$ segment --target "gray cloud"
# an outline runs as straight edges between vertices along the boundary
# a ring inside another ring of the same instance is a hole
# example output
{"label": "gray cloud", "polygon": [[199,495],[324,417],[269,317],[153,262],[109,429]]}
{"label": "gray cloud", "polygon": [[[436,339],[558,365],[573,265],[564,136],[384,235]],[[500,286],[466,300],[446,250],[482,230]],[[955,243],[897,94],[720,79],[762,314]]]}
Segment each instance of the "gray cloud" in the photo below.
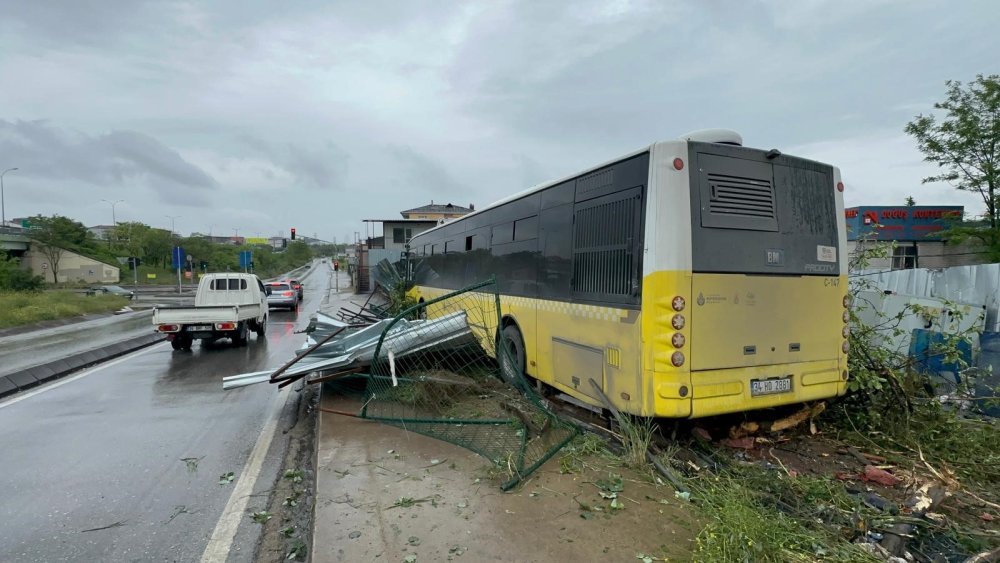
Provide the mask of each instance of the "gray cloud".
{"label": "gray cloud", "polygon": [[[242,138],[243,143],[252,150],[255,155],[268,160],[294,177],[299,186],[328,190],[341,190],[345,187],[344,178],[347,171],[349,156],[332,142],[328,141],[313,147],[307,147],[294,143],[271,143],[245,134]],[[269,170],[263,170],[262,175],[268,179],[274,179],[274,174]]]}
{"label": "gray cloud", "polygon": [[208,201],[204,192],[217,187],[214,179],[199,168],[187,161],[176,151],[147,135],[133,131],[114,131],[97,137],[60,129],[42,121],[12,121],[0,120],[0,152],[6,162],[15,163],[22,177],[79,181],[95,186],[124,186],[145,185],[155,190],[165,200],[181,205],[203,205]]}
{"label": "gray cloud", "polygon": [[[285,5],[229,0],[207,3],[150,0],[0,3],[0,109],[0,165],[23,168],[7,198],[18,209],[78,214],[83,222],[107,222],[108,207],[99,198],[124,197],[118,213],[162,223],[164,214],[181,215],[189,227],[284,232],[292,221],[302,231],[329,236],[363,230],[358,218],[387,215],[434,200],[484,205],[534,184],[566,175],[656,140],[707,127],[736,128],[750,145],[802,150],[840,165],[854,197],[893,202],[912,192],[919,200],[947,200],[950,190],[918,185],[924,165],[901,130],[907,121],[942,97],[946,79],[970,80],[977,73],[996,72],[1000,16],[992,0],[971,0],[942,8],[929,0],[806,0],[802,2],[690,0],[621,0],[458,2],[377,0],[335,3],[311,0]],[[277,190],[305,190],[310,204],[258,196]]]}
{"label": "gray cloud", "polygon": [[411,146],[387,146],[387,157],[396,173],[394,180],[396,185],[411,192],[416,192],[427,198],[437,197],[443,200],[450,197],[456,198],[468,193],[468,188],[453,177],[443,165],[431,158],[420,153]]}

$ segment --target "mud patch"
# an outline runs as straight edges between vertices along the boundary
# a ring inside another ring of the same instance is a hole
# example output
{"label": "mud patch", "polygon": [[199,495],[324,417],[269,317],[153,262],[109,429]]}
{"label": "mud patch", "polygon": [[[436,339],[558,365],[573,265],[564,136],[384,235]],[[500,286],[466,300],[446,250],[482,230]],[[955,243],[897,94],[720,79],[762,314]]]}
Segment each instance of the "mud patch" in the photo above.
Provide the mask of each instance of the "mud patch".
{"label": "mud patch", "polygon": [[312,559],[317,562],[336,561],[631,561],[642,555],[657,559],[688,560],[699,525],[691,506],[675,496],[672,488],[658,481],[650,471],[634,471],[624,467],[618,459],[578,441],[554,457],[509,494],[499,490],[504,472],[469,450],[377,422],[334,413],[356,413],[360,405],[352,399],[324,395],[318,433],[316,510]]}
{"label": "mud patch", "polygon": [[319,395],[316,385],[306,385],[299,391],[284,391],[298,394],[295,416],[290,425],[282,430],[289,440],[286,454],[270,496],[266,511],[271,516],[264,524],[255,560],[260,562],[303,561],[307,560],[312,537],[312,512],[315,496],[315,480],[316,412]]}

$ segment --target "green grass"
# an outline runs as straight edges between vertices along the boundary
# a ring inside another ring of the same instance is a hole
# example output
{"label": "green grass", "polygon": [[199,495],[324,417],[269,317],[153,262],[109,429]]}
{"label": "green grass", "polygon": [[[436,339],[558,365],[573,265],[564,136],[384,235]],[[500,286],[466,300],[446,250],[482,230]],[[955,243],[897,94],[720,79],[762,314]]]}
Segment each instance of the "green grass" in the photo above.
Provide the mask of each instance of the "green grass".
{"label": "green grass", "polygon": [[822,479],[807,477],[790,478],[777,471],[751,466],[729,468],[714,476],[703,476],[692,483],[693,495],[710,523],[697,535],[694,560],[709,562],[745,561],[766,562],[857,561],[878,561],[848,540],[860,520],[865,522],[866,510],[859,501],[847,495],[841,485]]}
{"label": "green grass", "polygon": [[88,296],[70,291],[48,291],[44,292],[0,292],[0,328],[7,328],[32,324],[36,322],[81,316],[86,314],[112,312],[121,308],[128,303],[127,299],[117,296],[106,295]]}

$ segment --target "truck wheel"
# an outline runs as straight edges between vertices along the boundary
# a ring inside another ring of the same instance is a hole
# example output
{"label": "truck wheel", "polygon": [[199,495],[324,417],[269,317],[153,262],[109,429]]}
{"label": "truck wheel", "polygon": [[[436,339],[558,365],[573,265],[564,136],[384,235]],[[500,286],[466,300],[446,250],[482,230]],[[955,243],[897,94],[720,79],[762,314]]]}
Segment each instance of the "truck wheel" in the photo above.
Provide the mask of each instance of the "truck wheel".
{"label": "truck wheel", "polygon": [[232,339],[233,344],[237,346],[245,346],[247,343],[247,337],[248,331],[246,323],[239,323],[237,330],[233,336]]}
{"label": "truck wheel", "polygon": [[193,338],[189,335],[185,334],[178,334],[175,338],[172,343],[175,350],[180,349],[190,351],[192,347],[193,342]]}
{"label": "truck wheel", "polygon": [[263,338],[265,335],[266,331],[267,317],[265,316],[262,321],[258,323],[256,328],[256,332],[258,339]]}
{"label": "truck wheel", "polygon": [[175,337],[171,339],[171,345],[173,350],[179,350],[182,348],[182,344],[179,338],[180,337],[175,336]]}

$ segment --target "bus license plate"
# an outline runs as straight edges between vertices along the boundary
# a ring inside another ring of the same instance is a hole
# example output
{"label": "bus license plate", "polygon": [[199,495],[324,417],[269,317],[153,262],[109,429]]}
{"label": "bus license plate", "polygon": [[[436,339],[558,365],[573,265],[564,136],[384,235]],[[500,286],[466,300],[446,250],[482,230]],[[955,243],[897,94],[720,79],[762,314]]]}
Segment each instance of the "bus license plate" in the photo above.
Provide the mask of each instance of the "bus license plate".
{"label": "bus license plate", "polygon": [[756,396],[783,393],[792,391],[792,385],[791,376],[778,379],[751,380],[751,395]]}
{"label": "bus license plate", "polygon": [[208,331],[212,331],[212,325],[192,325],[187,329],[191,332]]}

